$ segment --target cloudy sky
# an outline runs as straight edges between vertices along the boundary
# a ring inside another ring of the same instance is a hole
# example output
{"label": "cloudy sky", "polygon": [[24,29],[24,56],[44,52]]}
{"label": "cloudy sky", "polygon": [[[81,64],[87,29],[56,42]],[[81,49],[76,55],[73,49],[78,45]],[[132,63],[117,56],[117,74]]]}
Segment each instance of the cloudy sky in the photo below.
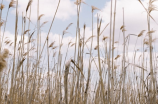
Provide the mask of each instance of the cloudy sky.
{"label": "cloudy sky", "polygon": [[[123,23],[122,8],[124,8],[125,15],[125,19],[126,35],[131,34],[137,34],[137,35],[143,30],[147,30],[147,15],[144,9],[140,3],[136,0],[117,0],[116,19],[115,41],[116,39],[117,41],[119,34],[119,30]],[[69,23],[73,23],[69,30],[68,30],[70,34],[65,35],[65,37],[75,37],[76,24],[77,16],[76,9],[76,5],[74,4],[75,0],[61,0],[61,1],[58,12],[53,25],[52,28],[51,33],[61,35],[63,30],[66,28]],[[91,29],[92,31],[91,25],[92,17],[91,6],[94,6],[102,10],[100,11],[94,11],[94,24],[96,24],[97,14],[99,14],[101,18],[102,16],[103,22],[102,27],[105,27],[107,23],[108,24],[110,20],[109,16],[110,12],[110,0],[84,0],[87,4],[88,5],[82,4],[81,8],[80,19],[80,25],[81,31],[83,26],[85,23],[87,27],[86,31],[86,35],[88,38],[91,34]],[[44,14],[44,15],[41,19],[41,23],[45,21],[49,22],[42,27],[42,31],[43,33],[47,33],[48,31],[57,6],[58,0],[38,0],[40,1],[39,8],[39,14]],[[10,34],[14,34],[15,16],[15,10],[16,9],[12,8],[10,10],[6,27],[6,31],[10,33]],[[22,23],[21,20],[22,12],[24,16],[25,15],[26,15],[25,11],[29,0],[19,0],[19,10],[18,8],[19,16],[19,24],[18,29],[20,33],[21,29]],[[35,28],[36,23],[37,19],[37,0],[33,0],[33,2],[31,8],[31,19],[32,23],[30,27]],[[4,19],[5,20],[8,7],[10,0],[3,0],[3,4],[5,5],[4,11],[2,13],[2,19]],[[151,29],[155,30],[158,28],[158,24],[157,26],[156,23],[151,20]],[[157,11],[153,11],[151,14],[154,18],[157,22],[158,20],[158,15]],[[109,34],[109,25],[108,27],[104,32],[103,36],[108,36]],[[145,6],[147,6],[148,2],[148,0],[144,0],[142,1]],[[134,36],[131,40],[133,39],[131,46],[134,42],[135,38]],[[153,4],[158,5],[158,1]],[[96,29],[96,26],[94,26],[94,33]],[[30,16],[28,12],[27,17]]]}
{"label": "cloudy sky", "polygon": [[[116,11],[115,37],[115,41],[119,41],[120,42],[120,46],[118,48],[118,44],[115,44],[116,49],[119,51],[119,54],[122,54],[122,46],[121,48],[123,41],[122,36],[123,36],[121,32],[120,33],[120,28],[123,24],[123,9],[121,8],[124,8],[125,27],[126,31],[125,32],[126,36],[129,34],[134,34],[138,35],[142,30],[146,30],[144,34],[145,35],[140,38],[139,37],[136,45],[136,49],[140,49],[140,53],[142,49],[142,44],[140,44],[144,38],[147,32],[147,14],[145,10],[142,6],[138,1],[139,0],[117,0]],[[58,12],[51,30],[50,37],[50,43],[57,40],[56,44],[58,43],[58,39],[62,34],[64,29],[69,25],[67,24],[73,23],[73,25],[69,28],[68,32],[70,33],[65,34],[63,41],[64,46],[62,49],[63,53],[66,49],[67,45],[70,40],[75,41],[75,40],[77,21],[76,5],[74,4],[75,0],[61,0],[61,1]],[[85,4],[82,3],[81,7],[80,18],[80,23],[81,33],[83,33],[83,25],[86,24],[86,38],[90,37],[92,32],[92,26],[91,28],[92,22],[92,11],[91,6],[94,6],[100,9],[100,11],[95,9],[94,14],[94,35],[96,35],[96,25],[97,15],[98,13],[103,20],[102,27],[102,29],[109,23],[110,19],[110,0],[84,0]],[[58,0],[39,0],[39,14],[44,14],[44,15],[41,19],[41,23],[48,21],[42,28],[42,42],[44,42],[50,26],[53,17],[58,3]],[[5,37],[9,36],[12,40],[14,38],[15,22],[15,8],[11,8],[9,12],[8,19],[6,26],[6,30]],[[19,14],[18,27],[19,36],[21,34],[22,18],[22,14],[26,16],[26,8],[29,1],[30,0],[18,0],[19,2],[18,12]],[[33,2],[31,8],[31,28],[32,28],[31,32],[33,31],[36,25],[37,17],[37,0],[33,0]],[[135,44],[137,37],[133,36],[131,36],[129,46],[129,55],[130,57],[133,53]],[[5,7],[2,13],[2,19],[4,19],[5,21],[7,10],[10,0],[3,0],[3,5],[4,3]],[[153,11],[151,14],[157,23],[158,23],[158,11]],[[157,30],[158,25],[152,20],[151,21],[151,29],[156,30]],[[102,35],[101,38],[104,36],[109,36],[109,26],[108,26]],[[142,0],[142,2],[146,8],[148,4],[148,0]],[[70,48],[70,53],[69,57],[72,57],[73,49],[74,48]],[[157,33],[157,31],[156,32],[153,34],[153,38],[158,38]],[[95,38],[93,43],[94,47],[95,47],[97,43]],[[157,6],[158,6],[158,2],[153,3]],[[27,17],[30,16],[28,12]],[[155,47],[157,43],[155,40]],[[117,53],[115,53],[116,57]],[[3,26],[2,29],[3,31]],[[155,50],[156,52],[156,47]]]}

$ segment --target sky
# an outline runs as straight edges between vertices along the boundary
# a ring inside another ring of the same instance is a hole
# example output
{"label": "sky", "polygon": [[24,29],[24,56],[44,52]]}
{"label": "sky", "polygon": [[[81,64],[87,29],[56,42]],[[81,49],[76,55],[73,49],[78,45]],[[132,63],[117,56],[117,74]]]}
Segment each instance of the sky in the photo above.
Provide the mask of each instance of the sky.
{"label": "sky", "polygon": [[[125,21],[126,35],[130,34],[134,34],[138,35],[142,30],[147,30],[147,20],[146,15],[147,15],[144,9],[140,3],[136,0],[117,0],[116,10],[116,14],[115,35],[115,40],[118,39],[119,34],[120,30],[119,30],[123,23],[123,19],[122,8],[124,8],[125,17]],[[51,32],[52,34],[56,34],[61,35],[63,31],[69,25],[67,24],[73,23],[73,25],[68,29],[69,34],[66,34],[65,37],[75,37],[77,16],[76,9],[76,5],[74,4],[75,0],[61,0],[61,1],[58,12],[52,27]],[[94,10],[94,24],[96,24],[97,17],[97,13],[98,14],[102,17],[103,21],[102,27],[105,27],[107,23],[108,24],[110,20],[110,15],[109,17],[110,11],[110,1],[108,0],[84,0],[85,4],[82,3],[81,7],[80,18],[80,26],[81,30],[83,29],[83,25],[86,24],[87,30],[86,28],[87,37],[91,36],[92,27],[91,29],[92,21],[92,17],[91,6],[94,6],[100,9],[101,11],[96,10],[95,12]],[[48,31],[54,14],[57,6],[58,0],[38,0],[40,1],[39,8],[39,15],[44,13],[44,15],[41,19],[41,23],[47,21],[47,24],[46,24],[42,27],[42,31],[45,35]],[[9,12],[8,19],[6,26],[6,31],[10,33],[10,34],[14,34],[15,26],[15,8],[11,8]],[[22,24],[21,20],[22,16],[22,11],[24,16],[25,15],[25,11],[29,0],[19,0],[19,5],[18,12],[19,12],[18,29],[20,34]],[[31,19],[32,23],[30,27],[35,28],[36,23],[37,19],[37,0],[33,0],[33,1],[31,9]],[[5,20],[8,7],[10,0],[4,0],[3,4],[5,5],[4,11],[2,13],[2,19]],[[151,28],[155,30],[158,26],[152,19],[151,21]],[[157,21],[158,15],[157,11],[153,11],[151,14],[156,21]],[[109,25],[106,30],[105,30],[103,34],[104,36],[108,36],[109,34]],[[147,4],[148,0],[143,0],[145,1],[142,1],[145,6],[147,6]],[[131,47],[134,43],[135,37],[133,37],[131,42]],[[94,27],[94,34],[96,31],[96,25]],[[158,4],[157,0],[154,4],[156,5]],[[29,13],[27,13],[27,18],[29,15]]]}
{"label": "sky", "polygon": [[[138,35],[142,30],[146,30],[143,36],[137,39],[135,36],[131,36],[129,44],[129,56],[130,60],[133,54],[134,48],[136,44],[136,49],[139,49],[138,56],[136,57],[139,57],[142,51],[142,44],[141,44],[146,35],[147,31],[147,14],[145,10],[138,0],[117,0],[116,11],[115,37],[115,41],[120,41],[119,45],[115,44],[117,51],[115,51],[115,56],[118,54],[122,54],[122,46],[123,40],[122,36],[123,36],[120,30],[120,28],[123,24],[123,7],[124,9],[125,27],[126,31],[125,32],[126,36],[129,34],[134,34]],[[59,44],[59,41],[58,41],[66,27],[71,23],[73,23],[71,27],[68,29],[68,33],[64,35],[62,52],[64,53],[66,51],[68,42],[71,40],[74,42],[76,33],[77,21],[76,5],[74,4],[75,0],[61,0],[61,2],[54,22],[50,33],[50,40],[49,38],[50,43],[56,40],[56,44]],[[92,31],[92,11],[91,6],[95,6],[101,10],[95,10],[93,16],[94,28],[94,35],[98,34],[97,33],[96,22],[97,24],[97,15],[101,15],[99,16],[103,19],[101,31],[110,21],[110,0],[84,0],[85,4],[82,3],[81,7],[80,18],[80,25],[81,33],[83,33],[83,25],[86,24],[86,34],[85,36],[87,40],[91,35]],[[41,19],[41,23],[48,21],[41,29],[42,39],[43,44],[44,42],[47,34],[52,20],[57,6],[58,0],[39,0],[40,4],[39,5],[39,15],[44,14],[44,15]],[[14,40],[15,20],[15,8],[11,8],[9,12],[8,19],[6,26],[6,28],[5,37],[9,37],[12,41]],[[29,0],[18,0],[19,2],[18,12],[19,14],[18,25],[18,31],[19,35],[21,35],[22,17],[22,12],[24,16],[25,15],[27,15],[25,11]],[[33,0],[33,2],[31,8],[31,29],[30,34],[34,29],[36,24],[37,18],[37,0]],[[3,0],[3,5],[4,3],[5,7],[2,13],[2,19],[4,19],[5,21],[7,10],[10,0]],[[105,36],[109,36],[109,26],[108,26],[101,36],[99,41],[102,41],[102,37]],[[153,11],[151,14],[154,19],[158,24],[158,11]],[[157,30],[158,26],[151,18],[151,29],[155,30]],[[70,48],[69,53],[70,51],[68,58],[73,57],[74,49],[75,48]],[[146,8],[148,4],[148,0],[142,0],[142,2]],[[157,31],[155,31],[154,35],[153,33],[153,38],[158,38],[157,33]],[[94,39],[93,45],[93,49],[97,44],[97,43],[96,39]],[[158,0],[154,3],[157,7],[158,5]],[[158,45],[156,40],[153,45],[155,46]],[[85,59],[88,63],[88,57],[87,59],[85,55]],[[155,48],[154,52],[157,53],[157,49]],[[28,11],[27,16],[28,17],[29,16],[29,12]],[[86,45],[90,46],[90,42]],[[34,35],[35,40],[36,39],[36,35]],[[94,50],[94,55],[96,55],[95,52]],[[113,0],[113,4],[114,4],[114,0]],[[2,30],[3,32],[3,28],[2,26]]]}
{"label": "sky", "polygon": [[[75,29],[76,25],[77,16],[76,9],[76,5],[74,4],[75,0],[61,0],[61,1],[57,15],[55,19],[54,24],[52,28],[52,32],[55,33],[61,34],[64,29],[66,28],[69,23],[71,23],[75,24],[72,28]],[[47,32],[53,17],[57,6],[58,0],[38,0],[40,1],[39,6],[39,14],[44,14],[44,15],[41,20],[42,21],[48,21],[48,23],[44,26],[42,30],[46,32]],[[99,6],[97,7],[99,8],[103,8],[105,4],[108,0],[99,0],[99,3],[98,0],[88,0],[84,2],[88,3],[86,4],[88,5],[82,4],[80,16],[80,24],[82,27],[84,23],[90,26],[91,26],[91,5]],[[20,19],[21,21],[22,11],[25,16],[25,11],[29,0],[19,0],[19,29],[21,24]],[[36,24],[37,18],[37,0],[33,0],[31,12],[31,21],[35,24]],[[10,11],[9,16],[8,23],[10,23],[14,25],[15,17],[15,9],[12,8]],[[2,19],[5,19],[6,14],[10,0],[4,0],[4,4],[5,6]],[[13,32],[14,32],[14,28],[7,26],[7,30]],[[29,17],[29,12],[28,15]]]}

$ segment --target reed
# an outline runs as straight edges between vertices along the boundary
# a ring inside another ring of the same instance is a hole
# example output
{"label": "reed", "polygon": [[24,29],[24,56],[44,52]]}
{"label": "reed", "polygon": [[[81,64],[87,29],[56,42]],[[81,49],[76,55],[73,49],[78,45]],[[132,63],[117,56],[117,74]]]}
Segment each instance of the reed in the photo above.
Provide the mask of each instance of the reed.
{"label": "reed", "polygon": [[[0,104],[78,104],[154,104],[158,103],[157,94],[157,73],[156,75],[157,63],[156,42],[157,38],[152,36],[157,30],[151,28],[151,20],[156,24],[157,24],[151,13],[157,8],[154,6],[155,0],[149,0],[148,7],[144,6],[143,2],[139,0],[138,1],[147,14],[147,24],[148,30],[140,30],[139,34],[127,34],[126,29],[126,17],[125,9],[123,7],[122,18],[122,25],[119,29],[119,33],[115,32],[118,25],[116,25],[117,17],[116,15],[117,11],[117,0],[111,0],[110,15],[109,13],[110,18],[104,26],[101,16],[97,13],[97,20],[94,16],[96,11],[103,12],[99,7],[91,6],[84,1],[80,0],[75,1],[77,16],[76,23],[70,23],[61,31],[61,35],[59,35],[59,39],[56,38],[52,40],[50,33],[59,8],[61,0],[58,0],[58,2],[55,13],[53,17],[49,28],[43,43],[42,40],[42,35],[43,28],[48,21],[41,22],[44,17],[44,14],[40,14],[40,0],[37,1],[37,11],[36,26],[32,28],[31,15],[32,14],[33,0],[29,0],[25,10],[26,10],[26,14],[22,12],[22,22],[19,22],[18,1],[11,0],[6,9],[6,16],[3,15],[3,11],[5,7],[2,0],[0,7]],[[81,10],[83,4],[91,9],[91,33],[87,34],[87,24],[80,26],[82,22],[81,19]],[[6,33],[10,11],[13,6],[16,10],[14,32],[14,41],[11,40],[10,37],[6,37]],[[67,40],[67,36],[71,35],[70,27],[76,27],[76,33],[74,38],[70,40]],[[130,54],[130,43],[135,36],[136,38],[132,54]],[[137,45],[140,39],[141,48],[137,50]],[[103,32],[108,30],[109,34]],[[6,20],[1,20],[4,16]],[[115,38],[118,34],[118,39]],[[94,21],[97,21],[96,25]],[[106,28],[109,27],[109,30]],[[67,41],[67,44],[64,42]]]}

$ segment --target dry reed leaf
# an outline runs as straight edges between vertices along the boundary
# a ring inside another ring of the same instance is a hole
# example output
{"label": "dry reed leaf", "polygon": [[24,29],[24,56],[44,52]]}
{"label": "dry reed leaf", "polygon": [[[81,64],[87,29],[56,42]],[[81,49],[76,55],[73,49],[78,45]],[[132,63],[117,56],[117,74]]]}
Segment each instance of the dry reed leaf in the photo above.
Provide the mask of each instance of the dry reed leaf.
{"label": "dry reed leaf", "polygon": [[54,40],[49,46],[49,49],[51,46],[52,48],[55,42]]}
{"label": "dry reed leaf", "polygon": [[28,4],[26,8],[26,12],[27,12],[29,7],[32,3],[32,0],[29,0]]}
{"label": "dry reed leaf", "polygon": [[39,21],[43,15],[44,17],[44,14],[41,14],[38,18]]}
{"label": "dry reed leaf", "polygon": [[148,71],[146,69],[136,64],[135,64],[127,62],[128,63],[129,63],[129,64],[142,69],[146,71]]}
{"label": "dry reed leaf", "polygon": [[147,34],[151,34],[155,32],[155,30],[150,30],[152,31],[147,32]]}
{"label": "dry reed leaf", "polygon": [[54,46],[53,48],[52,46],[52,49],[56,49],[57,47],[58,46]]}
{"label": "dry reed leaf", "polygon": [[142,30],[138,35],[138,37],[141,37],[145,31],[146,30]]}
{"label": "dry reed leaf", "polygon": [[13,42],[11,42],[9,46],[12,46]]}
{"label": "dry reed leaf", "polygon": [[86,40],[85,44],[92,38],[97,36],[94,35],[92,36],[91,36]]}
{"label": "dry reed leaf", "polygon": [[92,10],[92,13],[95,9],[96,10],[102,11],[100,9],[94,6],[91,6]]}
{"label": "dry reed leaf", "polygon": [[71,59],[71,62],[76,66],[83,76],[85,78],[83,73],[81,69],[77,66],[75,62]]}
{"label": "dry reed leaf", "polygon": [[124,27],[124,26],[123,24],[120,28],[121,31]]}
{"label": "dry reed leaf", "polygon": [[72,43],[70,47],[74,46],[76,43],[73,43],[73,45]]}
{"label": "dry reed leaf", "polygon": [[32,32],[32,33],[29,38],[29,42],[30,42],[32,37],[35,32],[36,31]]}
{"label": "dry reed leaf", "polygon": [[103,39],[101,40],[105,41],[108,37],[107,36],[103,36]]}
{"label": "dry reed leaf", "polygon": [[7,40],[4,42],[6,45],[12,42],[10,41],[12,40],[7,39],[9,40]]}
{"label": "dry reed leaf", "polygon": [[96,46],[95,46],[94,50],[97,50],[98,49],[98,45]]}
{"label": "dry reed leaf", "polygon": [[117,55],[115,58],[116,61],[120,56],[121,55]]}
{"label": "dry reed leaf", "polygon": [[45,24],[49,21],[46,21],[41,24],[40,28]]}
{"label": "dry reed leaf", "polygon": [[26,30],[24,33],[24,35],[28,32],[31,30]]}
{"label": "dry reed leaf", "polygon": [[66,28],[65,30],[69,30],[67,29],[74,23],[70,23]]}

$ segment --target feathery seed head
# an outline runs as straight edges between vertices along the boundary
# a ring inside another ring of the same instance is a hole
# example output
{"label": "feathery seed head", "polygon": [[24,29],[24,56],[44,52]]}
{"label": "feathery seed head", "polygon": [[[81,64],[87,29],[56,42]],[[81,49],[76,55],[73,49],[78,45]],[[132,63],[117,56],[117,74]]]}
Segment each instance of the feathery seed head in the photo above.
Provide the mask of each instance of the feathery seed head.
{"label": "feathery seed head", "polygon": [[97,50],[98,49],[98,45],[96,46],[95,46],[94,50]]}
{"label": "feathery seed head", "polygon": [[120,28],[121,31],[124,27],[124,26],[123,24]]}
{"label": "feathery seed head", "polygon": [[96,10],[102,11],[100,9],[94,6],[91,6],[92,10],[92,13],[95,9]]}
{"label": "feathery seed head", "polygon": [[16,1],[12,0],[11,1],[9,5],[9,8],[14,7],[15,7],[15,5]]}
{"label": "feathery seed head", "polygon": [[2,71],[6,66],[6,62],[2,57],[0,54],[0,72],[2,72]]}
{"label": "feathery seed head", "polygon": [[9,50],[8,49],[4,49],[3,53],[0,53],[0,72],[6,67],[7,63],[5,60],[8,56],[9,54]]}
{"label": "feathery seed head", "polygon": [[0,9],[3,10],[5,6],[2,4],[1,3]]}
{"label": "feathery seed head", "polygon": [[82,3],[87,4],[82,0],[76,0],[76,2],[74,2],[74,4],[79,5]]}
{"label": "feathery seed head", "polygon": [[138,35],[138,37],[141,37],[145,31],[146,30],[142,30]]}
{"label": "feathery seed head", "polygon": [[44,14],[41,14],[38,18],[39,21],[43,15],[44,17]]}

